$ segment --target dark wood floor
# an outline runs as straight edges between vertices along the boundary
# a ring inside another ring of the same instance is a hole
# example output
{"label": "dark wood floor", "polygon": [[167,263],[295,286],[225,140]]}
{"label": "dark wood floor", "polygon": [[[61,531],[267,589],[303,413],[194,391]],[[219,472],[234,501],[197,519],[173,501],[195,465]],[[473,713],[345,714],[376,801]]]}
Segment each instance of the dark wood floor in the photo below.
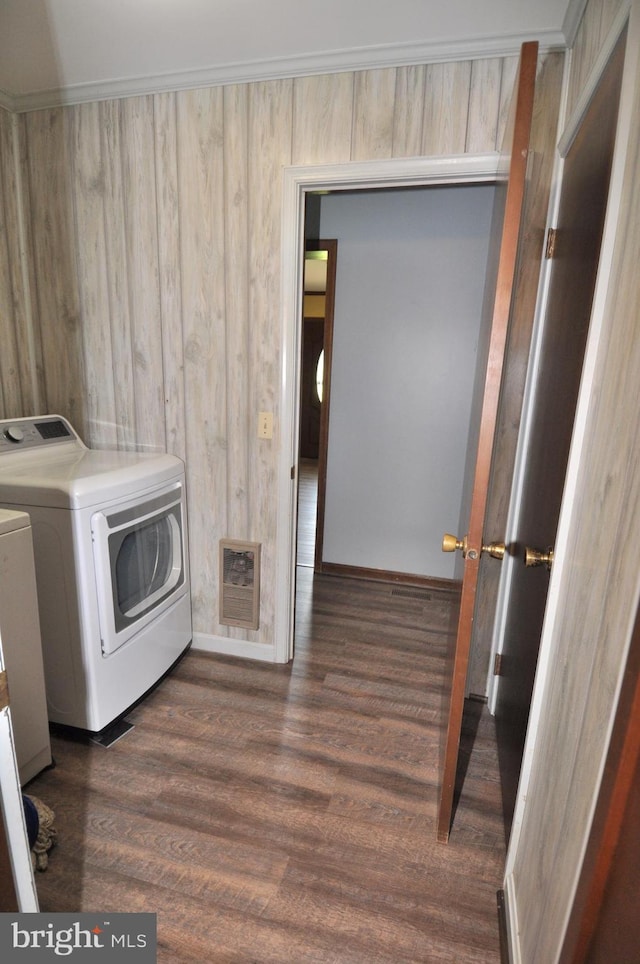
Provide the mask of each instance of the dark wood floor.
{"label": "dark wood floor", "polygon": [[55,737],[53,743],[56,768],[39,776],[27,789],[55,809],[59,841],[37,883],[42,910],[149,911],[158,913],[159,962],[330,962],[336,964],[423,962],[499,962],[496,898],[504,864],[504,842],[492,720],[472,704],[465,725],[466,773],[449,845],[438,844],[435,838],[441,680],[448,613],[447,594],[328,576],[314,578],[312,568],[298,568],[296,655],[292,664],[282,667],[192,652],[144,703],[128,716],[136,727],[110,749]]}

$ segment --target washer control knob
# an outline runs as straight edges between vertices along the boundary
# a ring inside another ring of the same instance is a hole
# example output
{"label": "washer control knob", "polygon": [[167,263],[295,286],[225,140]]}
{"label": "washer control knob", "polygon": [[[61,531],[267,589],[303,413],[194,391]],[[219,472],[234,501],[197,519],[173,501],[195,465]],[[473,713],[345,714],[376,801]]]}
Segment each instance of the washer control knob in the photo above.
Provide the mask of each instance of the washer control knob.
{"label": "washer control knob", "polygon": [[22,429],[18,426],[10,426],[5,433],[6,438],[10,441],[16,443],[22,442],[24,438],[24,433]]}

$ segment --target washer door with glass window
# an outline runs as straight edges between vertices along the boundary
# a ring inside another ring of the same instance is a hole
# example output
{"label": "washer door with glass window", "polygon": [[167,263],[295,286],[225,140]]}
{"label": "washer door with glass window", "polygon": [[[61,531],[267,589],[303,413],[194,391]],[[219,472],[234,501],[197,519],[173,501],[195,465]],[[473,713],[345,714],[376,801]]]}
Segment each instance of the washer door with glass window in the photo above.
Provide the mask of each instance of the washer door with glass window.
{"label": "washer door with glass window", "polygon": [[104,656],[112,653],[169,606],[186,591],[185,574],[183,488],[180,482],[169,489],[144,501],[94,513],[91,524],[96,560],[96,573],[99,604],[101,644]]}

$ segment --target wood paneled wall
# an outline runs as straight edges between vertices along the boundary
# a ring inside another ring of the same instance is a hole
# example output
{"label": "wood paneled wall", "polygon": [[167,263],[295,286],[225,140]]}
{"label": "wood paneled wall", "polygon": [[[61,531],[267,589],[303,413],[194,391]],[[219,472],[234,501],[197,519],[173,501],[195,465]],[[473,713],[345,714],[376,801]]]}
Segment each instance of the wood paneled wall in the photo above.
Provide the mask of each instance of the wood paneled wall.
{"label": "wood paneled wall", "polygon": [[614,21],[625,4],[625,0],[589,0],[587,5],[572,48],[567,107],[569,117],[578,101]]}
{"label": "wood paneled wall", "polygon": [[[516,68],[515,57],[357,72],[168,93],[38,111],[15,118],[2,114],[1,192],[6,228],[0,253],[3,346],[10,342],[12,356],[2,355],[2,416],[30,414],[37,408],[69,417],[89,445],[168,450],[185,459],[187,466],[195,632],[273,643],[281,309],[280,303],[281,191],[283,166],[395,157],[493,151],[500,142]],[[217,623],[217,544],[221,536],[263,543],[261,627],[254,634],[228,628]],[[273,441],[259,441],[255,435],[258,410],[274,411],[276,430]],[[20,232],[15,207],[20,205],[24,223]]]}
{"label": "wood paneled wall", "polygon": [[19,119],[0,108],[0,385],[0,417],[14,417],[36,410],[43,392],[43,370],[41,353],[32,321],[31,295],[34,289],[33,266],[28,254],[30,247],[29,221],[23,217],[28,204],[28,186],[23,182],[24,159],[20,152]]}

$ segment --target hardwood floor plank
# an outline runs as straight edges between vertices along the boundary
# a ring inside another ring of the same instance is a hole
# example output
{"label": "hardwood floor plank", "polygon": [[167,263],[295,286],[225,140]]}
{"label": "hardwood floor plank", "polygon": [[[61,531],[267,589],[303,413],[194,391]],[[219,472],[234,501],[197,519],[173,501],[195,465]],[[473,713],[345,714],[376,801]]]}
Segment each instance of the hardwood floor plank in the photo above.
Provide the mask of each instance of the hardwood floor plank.
{"label": "hardwood floor plank", "polygon": [[237,962],[343,964],[399,964],[403,962],[498,963],[499,943],[495,898],[503,873],[504,837],[493,722],[482,705],[470,704],[463,728],[461,791],[448,846],[435,842],[441,683],[448,628],[448,594],[314,574],[305,567],[298,578],[296,656],[286,668],[191,651],[154,692],[127,716],[135,727],[110,749],[56,735],[52,740],[57,767],[38,776],[27,788],[55,810],[59,842],[37,884],[42,910],[151,911],[158,914],[159,961],[164,964]]}

